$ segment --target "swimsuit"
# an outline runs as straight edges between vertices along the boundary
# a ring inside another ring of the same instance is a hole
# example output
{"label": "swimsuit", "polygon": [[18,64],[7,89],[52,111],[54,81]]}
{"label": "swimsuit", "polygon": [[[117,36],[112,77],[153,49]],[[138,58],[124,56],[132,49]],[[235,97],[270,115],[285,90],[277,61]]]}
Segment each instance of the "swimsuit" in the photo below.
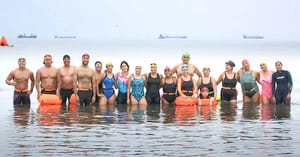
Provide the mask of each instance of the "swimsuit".
{"label": "swimsuit", "polygon": [[108,78],[106,74],[103,80],[102,85],[103,93],[108,100],[114,93],[114,89],[113,87],[115,83],[114,75],[110,78],[109,76]]}
{"label": "swimsuit", "polygon": [[83,104],[87,105],[91,105],[90,104],[92,100],[93,93],[92,89],[86,90],[82,90],[78,89],[78,94],[80,101],[80,105],[85,105]]}
{"label": "swimsuit", "polygon": [[258,91],[258,86],[255,79],[254,78],[252,73],[254,72],[252,71],[249,73],[245,73],[243,70],[241,76],[240,80],[243,94],[250,98],[252,98]]}
{"label": "swimsuit", "polygon": [[60,91],[60,95],[62,99],[62,103],[63,105],[64,103],[65,105],[67,98],[70,103],[70,98],[73,93],[74,93],[73,89],[61,89]]}
{"label": "swimsuit", "polygon": [[269,99],[273,98],[272,97],[272,74],[270,71],[267,77],[263,77],[263,73],[261,71],[260,73],[260,79],[259,81],[262,87],[262,95],[268,98]]}
{"label": "swimsuit", "polygon": [[137,101],[140,101],[141,99],[144,95],[144,79],[142,78],[136,79],[134,76],[131,82],[132,89],[131,94]]}
{"label": "swimsuit", "polygon": [[193,85],[192,76],[190,76],[190,80],[186,81],[182,79],[184,78],[181,78],[181,90],[184,95],[188,96],[192,96],[193,94]]}
{"label": "swimsuit", "polygon": [[160,87],[160,77],[158,73],[156,78],[153,78],[150,73],[149,74],[147,82],[147,86],[146,99],[148,104],[160,104],[160,95],[159,91]]}
{"label": "swimsuit", "polygon": [[14,105],[21,104],[25,104],[29,105],[31,103],[30,98],[30,94],[26,93],[29,91],[27,90],[22,91],[20,90],[15,90],[14,93],[13,103]]}
{"label": "swimsuit", "polygon": [[117,104],[126,104],[127,102],[127,93],[128,83],[128,79],[126,75],[125,77],[120,73],[121,72],[117,73],[117,79],[118,89]]}
{"label": "swimsuit", "polygon": [[235,89],[237,82],[237,80],[235,76],[236,76],[236,73],[234,73],[234,77],[232,79],[228,79],[227,75],[226,74],[225,72],[225,77],[222,82],[221,96],[221,100],[227,100],[225,101],[235,100],[237,99],[237,95],[236,88]]}
{"label": "swimsuit", "polygon": [[208,96],[210,97],[214,97],[214,91],[211,79],[211,78],[210,76],[209,82],[206,84],[203,83],[203,79],[201,79],[201,84],[198,89],[200,90],[200,99],[202,97],[201,93],[201,89],[204,87],[207,87],[209,89]]}
{"label": "swimsuit", "polygon": [[163,86],[163,98],[170,103],[171,103],[172,101],[173,103],[176,98],[176,91],[177,87],[175,82],[173,80],[173,82],[168,84],[167,82],[166,84],[166,80]]}

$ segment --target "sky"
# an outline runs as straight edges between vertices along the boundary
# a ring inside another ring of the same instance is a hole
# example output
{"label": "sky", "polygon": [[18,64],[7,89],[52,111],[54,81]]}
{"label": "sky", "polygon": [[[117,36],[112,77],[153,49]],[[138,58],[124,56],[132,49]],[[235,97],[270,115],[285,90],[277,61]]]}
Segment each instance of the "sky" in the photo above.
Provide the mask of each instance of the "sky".
{"label": "sky", "polygon": [[186,35],[191,39],[213,40],[232,39],[232,40],[241,39],[242,35],[261,35],[270,40],[287,40],[300,41],[300,2],[299,0],[193,0],[28,0],[24,1],[20,0],[2,0],[0,7],[1,12],[0,17],[0,34],[8,36],[16,36],[23,33],[32,33],[37,34],[39,38],[52,38],[56,35],[75,35],[81,38],[120,39],[157,39],[159,34]]}

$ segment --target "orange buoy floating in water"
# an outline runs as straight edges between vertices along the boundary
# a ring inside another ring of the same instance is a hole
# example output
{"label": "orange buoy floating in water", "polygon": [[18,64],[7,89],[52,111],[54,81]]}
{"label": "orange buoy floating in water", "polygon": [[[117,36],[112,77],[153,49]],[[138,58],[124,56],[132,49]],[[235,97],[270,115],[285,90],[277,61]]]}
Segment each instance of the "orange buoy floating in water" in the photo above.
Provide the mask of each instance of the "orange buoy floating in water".
{"label": "orange buoy floating in water", "polygon": [[5,37],[3,35],[0,41],[0,46],[9,46],[9,45]]}
{"label": "orange buoy floating in water", "polygon": [[180,96],[176,98],[175,101],[175,105],[198,105],[198,98],[194,98],[189,96],[187,97]]}
{"label": "orange buoy floating in water", "polygon": [[68,103],[72,104],[76,104],[76,98],[75,94],[72,94],[70,98],[70,102]]}
{"label": "orange buoy floating in water", "polygon": [[61,104],[62,102],[59,96],[58,96],[54,94],[43,94],[39,97],[38,102],[39,100],[40,104],[47,104],[51,105],[49,104],[54,105]]}

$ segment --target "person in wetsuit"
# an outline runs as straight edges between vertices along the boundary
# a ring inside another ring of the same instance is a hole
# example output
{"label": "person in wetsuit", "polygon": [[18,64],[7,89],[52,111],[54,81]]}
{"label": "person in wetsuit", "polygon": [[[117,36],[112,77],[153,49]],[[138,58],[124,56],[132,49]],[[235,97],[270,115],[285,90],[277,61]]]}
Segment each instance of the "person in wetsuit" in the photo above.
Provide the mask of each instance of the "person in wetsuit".
{"label": "person in wetsuit", "polygon": [[281,61],[277,61],[275,64],[276,70],[277,70],[276,72],[272,74],[272,89],[273,101],[277,104],[290,104],[292,88],[293,88],[293,83],[291,75],[289,71],[285,70],[282,69],[282,63]]}

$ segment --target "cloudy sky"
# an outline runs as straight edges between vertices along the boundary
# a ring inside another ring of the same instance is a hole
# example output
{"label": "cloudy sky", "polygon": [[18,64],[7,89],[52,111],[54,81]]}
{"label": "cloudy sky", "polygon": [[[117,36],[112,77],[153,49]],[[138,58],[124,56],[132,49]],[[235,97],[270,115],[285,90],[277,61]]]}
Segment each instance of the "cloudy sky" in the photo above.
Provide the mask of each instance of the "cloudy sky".
{"label": "cloudy sky", "polygon": [[41,38],[53,38],[54,35],[75,35],[82,38],[124,39],[148,39],[157,38],[160,33],[165,34],[183,34],[193,39],[239,39],[243,34],[252,35],[263,35],[266,39],[300,40],[300,1],[298,0],[27,0],[23,1],[19,0],[2,0],[0,7],[1,12],[0,16],[1,22],[0,27],[0,31],[3,35],[16,36],[21,33],[35,33]]}

